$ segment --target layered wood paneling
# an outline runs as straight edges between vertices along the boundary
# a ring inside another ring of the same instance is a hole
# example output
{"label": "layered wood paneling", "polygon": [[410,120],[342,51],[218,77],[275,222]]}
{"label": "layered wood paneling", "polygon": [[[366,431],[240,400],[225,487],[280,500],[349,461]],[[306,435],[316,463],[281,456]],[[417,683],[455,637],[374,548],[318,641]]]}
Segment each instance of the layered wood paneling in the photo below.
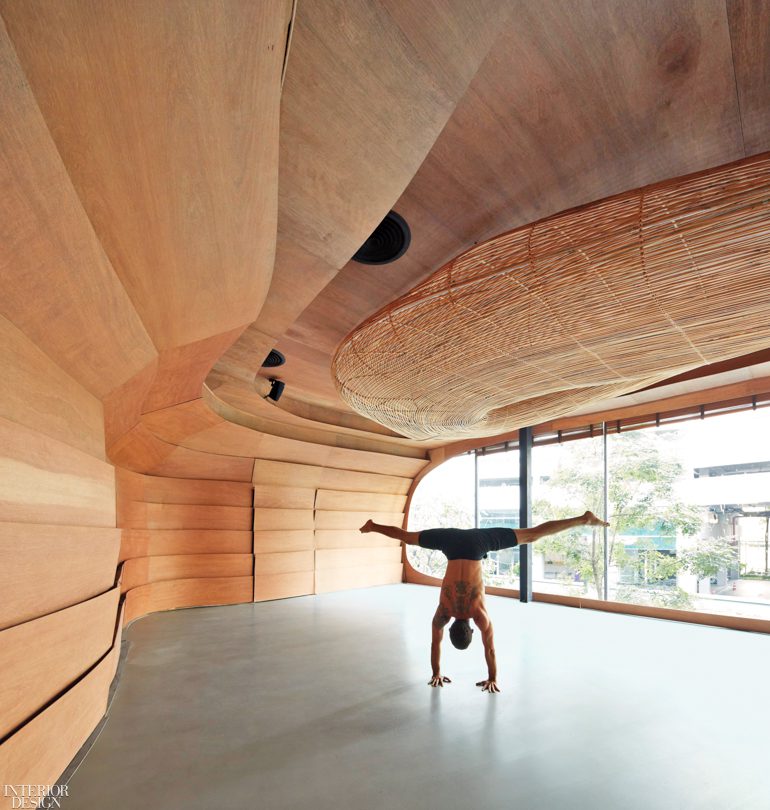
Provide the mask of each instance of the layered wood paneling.
{"label": "layered wood paneling", "polygon": [[0,738],[4,737],[54,698],[91,667],[112,646],[116,625],[119,589],[115,588],[106,593],[87,601],[0,632],[0,670],[3,674],[0,684]]}
{"label": "layered wood paneling", "polygon": [[[6,784],[54,784],[105,713],[110,685],[116,670],[120,652],[120,634],[118,631],[111,649],[87,674],[64,693],[61,697],[19,729],[0,745],[0,778]],[[11,799],[4,799],[7,807],[11,808]]]}
{"label": "layered wood paneling", "polygon": [[226,553],[221,554],[207,553],[205,554],[185,554],[166,556],[155,556],[139,557],[126,560],[123,567],[121,581],[124,592],[143,584],[160,581],[195,578],[252,576],[253,557],[251,553],[244,554]]}
{"label": "layered wood paneling", "polygon": [[121,533],[120,552],[120,559],[125,560],[136,557],[145,557],[179,555],[220,554],[250,554],[252,550],[252,532],[209,529],[201,530],[191,529],[171,530],[123,529]]}
{"label": "layered wood paneling", "polygon": [[0,521],[115,527],[114,471],[111,465],[59,441],[0,417],[0,464],[4,473],[0,482]]}
{"label": "layered wood paneling", "polygon": [[126,622],[150,612],[198,605],[229,604],[251,600],[253,591],[252,506],[253,494],[251,484],[203,479],[176,479],[119,471],[117,478],[117,516],[123,535],[120,557],[123,561],[122,590],[126,595]]}
{"label": "layered wood paneling", "polygon": [[402,476],[363,472],[308,464],[296,463],[258,458],[254,463],[253,480],[255,485],[266,484],[270,486],[291,486],[317,489],[350,491],[404,495],[408,493],[413,478],[408,475]]}
{"label": "layered wood paneling", "polygon": [[84,601],[111,588],[114,582],[120,542],[120,533],[117,529],[86,527],[46,525],[22,523],[0,523],[0,621],[0,630]]}
{"label": "layered wood paneling", "polygon": [[152,612],[189,607],[235,604],[252,601],[253,577],[249,575],[237,577],[216,577],[181,579],[153,582],[135,587],[126,593],[124,622],[127,623],[139,617]]}

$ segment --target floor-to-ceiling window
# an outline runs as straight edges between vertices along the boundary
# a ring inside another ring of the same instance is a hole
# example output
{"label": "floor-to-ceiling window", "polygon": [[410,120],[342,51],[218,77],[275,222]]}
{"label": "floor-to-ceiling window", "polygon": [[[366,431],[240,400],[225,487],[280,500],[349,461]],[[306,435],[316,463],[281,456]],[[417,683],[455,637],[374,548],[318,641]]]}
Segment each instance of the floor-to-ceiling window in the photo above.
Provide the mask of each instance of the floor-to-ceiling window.
{"label": "floor-to-ceiling window", "polygon": [[[745,404],[713,415],[715,408],[704,412],[705,418],[664,416],[642,427],[612,422],[584,436],[561,441],[553,437],[537,437],[532,452],[532,510],[534,523],[591,510],[602,516],[606,503],[610,529],[575,529],[537,542],[533,547],[533,591],[644,605],[770,620],[770,408],[747,408]],[[413,499],[409,528],[417,530],[434,526],[518,526],[518,452],[515,445],[489,448],[454,458],[425,477]],[[485,579],[489,585],[518,588],[518,550],[490,554],[484,562]],[[445,569],[443,554],[410,548],[410,560],[417,569],[440,577]]]}

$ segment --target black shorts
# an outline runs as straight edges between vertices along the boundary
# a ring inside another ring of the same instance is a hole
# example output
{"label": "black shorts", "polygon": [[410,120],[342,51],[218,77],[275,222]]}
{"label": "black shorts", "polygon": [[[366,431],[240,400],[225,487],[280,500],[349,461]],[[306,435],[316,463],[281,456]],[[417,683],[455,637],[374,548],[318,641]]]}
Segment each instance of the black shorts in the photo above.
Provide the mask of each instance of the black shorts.
{"label": "black shorts", "polygon": [[486,558],[488,551],[498,551],[503,549],[517,546],[518,543],[514,529],[499,527],[481,529],[461,529],[443,528],[423,530],[419,534],[419,545],[424,548],[439,550],[443,552],[449,560],[461,559],[474,560],[480,560]]}

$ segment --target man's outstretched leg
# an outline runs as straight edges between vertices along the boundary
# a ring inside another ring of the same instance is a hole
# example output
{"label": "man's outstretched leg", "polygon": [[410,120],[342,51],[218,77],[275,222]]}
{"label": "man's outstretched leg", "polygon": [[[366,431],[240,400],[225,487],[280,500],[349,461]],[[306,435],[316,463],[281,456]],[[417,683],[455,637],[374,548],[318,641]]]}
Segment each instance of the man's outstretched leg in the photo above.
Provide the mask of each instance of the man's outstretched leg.
{"label": "man's outstretched leg", "polygon": [[608,526],[608,523],[600,519],[590,511],[586,511],[583,515],[565,519],[548,521],[531,528],[523,529],[515,529],[516,536],[519,545],[533,542],[547,536],[555,534],[565,530],[579,526]]}
{"label": "man's outstretched leg", "polygon": [[411,545],[419,545],[419,532],[410,532],[397,527],[375,523],[370,519],[358,530],[363,533],[377,532]]}

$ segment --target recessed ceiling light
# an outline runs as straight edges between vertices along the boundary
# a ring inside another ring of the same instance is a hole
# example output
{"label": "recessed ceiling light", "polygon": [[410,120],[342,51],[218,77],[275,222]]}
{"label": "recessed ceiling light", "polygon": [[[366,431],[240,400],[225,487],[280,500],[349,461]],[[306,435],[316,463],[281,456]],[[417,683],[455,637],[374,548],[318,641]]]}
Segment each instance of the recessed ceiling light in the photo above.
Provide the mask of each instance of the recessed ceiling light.
{"label": "recessed ceiling light", "polygon": [[411,234],[409,226],[403,218],[392,210],[382,221],[355,254],[352,259],[357,262],[365,264],[376,265],[390,263],[401,257],[409,247],[411,239]]}

